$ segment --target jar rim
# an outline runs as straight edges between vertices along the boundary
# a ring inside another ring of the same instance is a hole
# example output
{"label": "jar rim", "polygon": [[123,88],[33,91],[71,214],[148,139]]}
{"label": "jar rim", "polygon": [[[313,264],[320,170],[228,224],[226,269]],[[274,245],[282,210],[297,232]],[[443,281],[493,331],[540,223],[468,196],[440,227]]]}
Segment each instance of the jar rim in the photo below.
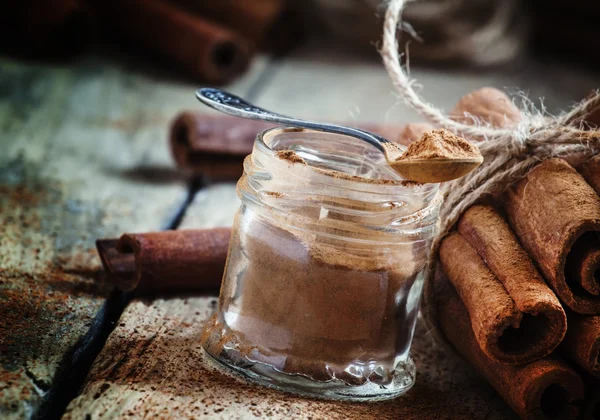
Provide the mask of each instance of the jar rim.
{"label": "jar rim", "polygon": [[[394,182],[394,177],[400,177],[386,167],[383,155],[374,146],[356,139],[345,148],[347,136],[297,128],[277,127],[258,133],[252,154],[244,161],[244,175],[238,183],[238,196],[247,204],[256,204],[255,210],[269,209],[269,218],[283,219],[296,228],[300,226],[323,235],[326,231],[336,236],[346,237],[345,231],[356,232],[355,225],[361,226],[371,232],[379,232],[378,243],[388,234],[394,237],[393,241],[398,241],[399,235],[408,236],[412,242],[417,237],[425,239],[435,235],[441,201],[438,184],[419,184],[407,186],[405,182]],[[351,175],[356,174],[374,177],[389,177],[393,182],[369,182],[358,176],[339,177],[331,172],[339,169]],[[281,151],[293,151],[296,155],[280,155]]]}
{"label": "jar rim", "polygon": [[[422,192],[428,193],[437,188],[439,184],[425,184],[403,179],[399,180],[367,178],[349,174],[339,171],[322,169],[311,165],[305,165],[312,170],[323,175],[328,176],[334,179],[347,181],[356,185],[367,186],[384,186],[404,189],[413,194]],[[279,126],[270,128],[258,133],[255,144],[259,148],[261,153],[266,153],[271,157],[279,159],[275,155],[277,151],[268,144],[268,141],[272,139],[277,135],[285,133],[310,133],[325,134],[334,136],[354,138],[353,137],[335,133],[324,132],[298,127]]]}

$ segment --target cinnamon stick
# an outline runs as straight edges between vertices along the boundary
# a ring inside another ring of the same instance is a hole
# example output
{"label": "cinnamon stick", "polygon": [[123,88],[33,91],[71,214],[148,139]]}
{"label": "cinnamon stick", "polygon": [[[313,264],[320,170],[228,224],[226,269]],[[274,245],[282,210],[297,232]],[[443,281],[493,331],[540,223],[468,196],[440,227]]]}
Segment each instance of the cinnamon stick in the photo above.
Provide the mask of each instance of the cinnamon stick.
{"label": "cinnamon stick", "polygon": [[568,323],[569,327],[565,338],[560,347],[565,356],[574,361],[587,372],[600,378],[600,316],[583,316],[571,313],[568,318]]}
{"label": "cinnamon stick", "polygon": [[588,184],[600,195],[600,155],[597,155],[580,164],[577,168],[578,172],[582,175]]}
{"label": "cinnamon stick", "polygon": [[250,1],[228,0],[204,0],[200,1],[192,0],[173,0],[187,9],[197,14],[227,27],[233,29],[257,46],[261,43],[271,27],[285,10],[285,1],[281,0],[256,0]]}
{"label": "cinnamon stick", "polygon": [[95,13],[114,30],[129,41],[169,61],[203,82],[217,84],[226,83],[243,72],[248,66],[250,58],[250,47],[244,39],[232,31],[198,16],[193,15],[164,0],[96,0],[93,5]]}
{"label": "cinnamon stick", "polygon": [[[494,310],[498,316],[494,317],[494,326],[484,329],[478,338],[484,352],[498,361],[509,363],[524,363],[546,355],[553,351],[564,337],[567,327],[566,315],[562,308],[558,299],[542,278],[529,257],[520,245],[513,232],[504,219],[491,205],[475,205],[465,212],[458,225],[458,232],[482,259],[477,262],[485,264],[493,276],[469,279],[465,278],[476,273],[462,272],[461,276],[451,279],[455,285],[464,281],[476,283],[476,287],[456,287],[469,295],[476,293],[479,287],[488,287],[483,279],[491,279],[495,284],[500,283],[503,287],[489,304],[488,310]],[[478,306],[486,305],[470,295],[469,299],[462,298],[471,315],[471,322],[475,324],[483,322],[475,317],[476,311],[472,311],[467,302]],[[447,265],[463,264],[463,260],[447,260]],[[449,273],[457,270],[445,270]],[[500,302],[506,302],[500,307]]]}
{"label": "cinnamon stick", "polygon": [[514,364],[525,363],[547,355],[555,349],[563,338],[567,327],[565,314],[557,298],[545,283],[520,245],[504,219],[490,206],[473,206],[465,213],[458,226],[458,233],[451,234],[442,242],[439,253],[441,263],[448,277],[456,288],[470,315],[471,327],[483,352],[495,361]]}
{"label": "cinnamon stick", "polygon": [[535,261],[546,279],[561,300],[573,311],[583,314],[593,314],[600,313],[600,298],[598,282],[600,275],[598,268],[600,256],[600,199],[590,185],[565,161],[558,159],[548,159],[531,170],[526,177],[509,190],[506,201],[506,207],[511,225],[524,247]]}
{"label": "cinnamon stick", "polygon": [[227,116],[217,116],[191,112],[183,112],[177,116],[171,125],[169,139],[172,154],[179,168],[191,176],[203,175],[216,180],[225,180],[236,181],[241,177],[243,170],[242,164],[245,157],[251,153],[257,134],[266,129],[274,126],[273,124]]}
{"label": "cinnamon stick", "polygon": [[527,364],[519,365],[510,365],[499,363],[491,359],[481,350],[470,326],[469,313],[456,292],[440,270],[436,276],[437,302],[437,309],[439,324],[446,337],[456,348],[486,379],[522,419],[577,419],[582,411],[579,405],[584,397],[584,384],[579,375],[561,359],[555,356],[547,356]]}
{"label": "cinnamon stick", "polygon": [[[275,125],[269,123],[243,119],[235,117],[215,115],[187,111],[179,114],[173,121],[170,128],[169,139],[171,152],[178,167],[190,176],[206,176],[214,180],[229,181],[237,181],[242,175],[244,158],[251,153],[256,138],[259,133]],[[396,138],[401,129],[394,126],[385,127],[375,124],[361,124],[361,128],[372,131],[391,139]]]}
{"label": "cinnamon stick", "polygon": [[118,239],[101,239],[96,241],[97,250],[104,268],[112,282],[120,289],[126,291],[136,290],[139,294],[149,294],[161,292],[204,291],[219,288],[224,270],[231,230],[227,228],[215,228],[204,230],[182,230],[137,234],[124,234]]}

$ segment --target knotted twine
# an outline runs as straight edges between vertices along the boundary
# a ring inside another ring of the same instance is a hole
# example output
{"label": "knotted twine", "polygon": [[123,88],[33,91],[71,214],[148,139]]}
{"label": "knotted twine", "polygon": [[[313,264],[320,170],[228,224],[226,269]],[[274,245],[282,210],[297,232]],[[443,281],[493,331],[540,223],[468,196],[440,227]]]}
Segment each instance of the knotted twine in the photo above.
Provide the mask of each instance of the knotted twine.
{"label": "knotted twine", "polygon": [[524,97],[525,107],[521,107],[522,119],[518,125],[499,129],[473,118],[473,124],[465,124],[454,120],[433,105],[424,101],[415,89],[416,83],[402,66],[397,35],[398,28],[413,29],[400,18],[405,5],[412,0],[391,0],[385,14],[383,38],[381,53],[385,67],[396,90],[406,104],[430,122],[467,139],[478,146],[484,158],[483,164],[476,170],[460,179],[445,183],[440,186],[440,192],[444,200],[440,212],[440,229],[434,240],[428,266],[428,273],[424,291],[423,313],[426,321],[437,333],[433,300],[433,278],[439,246],[444,237],[451,231],[463,213],[485,195],[500,193],[525,176],[530,169],[543,160],[554,157],[562,158],[577,155],[582,161],[600,152],[600,131],[584,126],[584,117],[600,105],[600,92],[598,91],[566,112],[556,116],[549,115],[531,105],[531,101]]}

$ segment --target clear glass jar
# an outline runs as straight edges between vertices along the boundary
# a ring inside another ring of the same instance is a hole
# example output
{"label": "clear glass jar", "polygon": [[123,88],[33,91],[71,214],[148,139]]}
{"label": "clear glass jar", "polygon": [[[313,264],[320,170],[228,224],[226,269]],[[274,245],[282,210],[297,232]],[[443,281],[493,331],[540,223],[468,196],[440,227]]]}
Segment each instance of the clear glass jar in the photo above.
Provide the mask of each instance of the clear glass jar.
{"label": "clear glass jar", "polygon": [[381,400],[395,397],[407,391],[414,384],[415,368],[409,353],[418,310],[426,263],[437,226],[440,201],[437,184],[422,185],[404,181],[388,167],[381,152],[365,142],[346,136],[293,128],[275,128],[258,135],[251,155],[244,162],[244,174],[237,187],[242,203],[234,222],[228,259],[220,294],[218,310],[208,323],[203,336],[203,348],[216,360],[255,381],[278,389],[318,397],[351,400]]}

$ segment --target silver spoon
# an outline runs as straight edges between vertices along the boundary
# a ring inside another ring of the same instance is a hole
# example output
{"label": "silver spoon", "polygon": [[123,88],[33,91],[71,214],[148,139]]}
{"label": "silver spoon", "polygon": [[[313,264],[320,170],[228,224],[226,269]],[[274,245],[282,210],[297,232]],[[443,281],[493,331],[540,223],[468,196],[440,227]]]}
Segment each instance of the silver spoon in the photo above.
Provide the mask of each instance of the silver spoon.
{"label": "silver spoon", "polygon": [[210,107],[227,114],[248,119],[260,120],[319,131],[346,135],[363,140],[374,146],[384,154],[387,162],[395,171],[407,179],[418,182],[427,183],[434,183],[447,181],[458,178],[470,172],[482,163],[483,159],[480,155],[470,158],[465,158],[407,159],[401,158],[406,149],[397,144],[376,134],[364,130],[333,124],[303,120],[286,116],[262,109],[228,92],[215,88],[201,88],[196,91],[197,99]]}

